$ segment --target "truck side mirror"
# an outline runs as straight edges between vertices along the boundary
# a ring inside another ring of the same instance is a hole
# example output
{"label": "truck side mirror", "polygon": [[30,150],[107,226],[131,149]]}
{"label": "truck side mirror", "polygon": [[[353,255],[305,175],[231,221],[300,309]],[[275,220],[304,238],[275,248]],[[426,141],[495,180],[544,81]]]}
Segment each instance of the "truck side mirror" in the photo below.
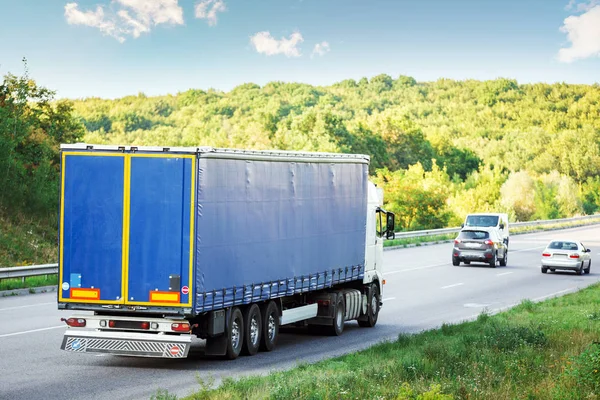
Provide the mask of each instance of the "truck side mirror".
{"label": "truck side mirror", "polygon": [[464,223],[461,224],[461,229],[464,228]]}
{"label": "truck side mirror", "polygon": [[502,222],[499,226],[502,231],[504,229],[504,225]]}
{"label": "truck side mirror", "polygon": [[386,225],[387,229],[386,236],[387,239],[391,239],[395,238],[395,214],[391,212],[388,212],[386,216]]}

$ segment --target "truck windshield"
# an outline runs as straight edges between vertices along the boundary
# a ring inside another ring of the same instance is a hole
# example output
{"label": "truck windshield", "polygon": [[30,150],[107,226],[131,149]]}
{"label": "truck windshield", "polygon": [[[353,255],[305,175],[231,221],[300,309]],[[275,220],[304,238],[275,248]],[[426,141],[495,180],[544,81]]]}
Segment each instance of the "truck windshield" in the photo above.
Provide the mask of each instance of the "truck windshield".
{"label": "truck windshield", "polygon": [[477,215],[479,216],[468,216],[466,222],[466,226],[489,227],[497,226],[499,217],[495,216]]}

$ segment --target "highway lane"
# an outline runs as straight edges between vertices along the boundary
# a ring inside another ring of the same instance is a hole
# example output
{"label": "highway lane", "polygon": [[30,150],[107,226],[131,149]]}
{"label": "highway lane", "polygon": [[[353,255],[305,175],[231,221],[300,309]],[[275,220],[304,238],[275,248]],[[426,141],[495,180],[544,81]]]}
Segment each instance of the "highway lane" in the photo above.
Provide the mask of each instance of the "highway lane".
{"label": "highway lane", "polygon": [[[517,304],[524,299],[539,300],[575,291],[600,280],[600,225],[573,229],[512,236],[508,266],[491,268],[482,264],[451,266],[452,243],[386,251],[384,257],[387,269],[383,308],[377,326],[372,329],[359,328],[355,322],[347,323],[342,337],[319,337],[300,332],[282,334],[276,351],[230,361],[202,358],[202,341],[197,341],[190,358],[185,360],[165,360],[68,353],[59,349],[64,328],[60,327],[60,318],[69,314],[56,309],[56,293],[50,293],[0,299],[0,399],[117,399],[148,398],[160,387],[179,395],[186,395],[198,387],[196,377],[213,377],[217,382],[224,377],[257,374],[292,367],[299,362],[311,362],[361,349],[381,340],[394,339],[401,332],[416,332],[475,317],[483,310],[495,312]],[[592,270],[590,275],[577,276],[572,273],[541,274],[539,264],[542,249],[552,237],[568,236],[581,240],[592,249]]]}

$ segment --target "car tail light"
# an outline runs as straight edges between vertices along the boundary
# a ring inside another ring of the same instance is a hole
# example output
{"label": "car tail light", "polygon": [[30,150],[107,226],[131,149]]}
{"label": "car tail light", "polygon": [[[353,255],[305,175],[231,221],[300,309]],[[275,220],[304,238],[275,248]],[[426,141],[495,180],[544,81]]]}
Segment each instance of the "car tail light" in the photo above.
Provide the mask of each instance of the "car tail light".
{"label": "car tail light", "polygon": [[575,259],[578,259],[580,257],[579,254],[572,254],[568,257]]}
{"label": "car tail light", "polygon": [[545,257],[549,257],[552,255],[549,253],[543,253],[542,256]]}
{"label": "car tail light", "polygon": [[486,245],[493,245],[494,243],[492,240],[488,239],[484,242]]}
{"label": "car tail light", "polygon": [[86,325],[86,320],[82,318],[69,318],[67,319],[61,318],[61,322],[62,321],[66,322],[67,325],[71,327],[85,327]]}
{"label": "car tail light", "polygon": [[174,323],[171,325],[171,329],[176,332],[189,332],[190,328],[190,324],[188,323]]}
{"label": "car tail light", "polygon": [[457,244],[461,243],[461,240],[460,239],[456,239],[455,238],[454,243]]}

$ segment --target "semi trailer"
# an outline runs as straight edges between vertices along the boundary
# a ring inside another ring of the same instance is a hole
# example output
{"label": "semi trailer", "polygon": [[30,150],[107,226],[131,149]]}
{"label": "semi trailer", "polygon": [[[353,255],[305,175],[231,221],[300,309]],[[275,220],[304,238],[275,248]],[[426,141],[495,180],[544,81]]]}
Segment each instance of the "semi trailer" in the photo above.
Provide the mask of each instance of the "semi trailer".
{"label": "semi trailer", "polygon": [[383,301],[383,239],[394,237],[394,214],[383,209],[383,192],[368,180],[368,155],[307,152],[261,151],[204,147],[189,148],[117,146],[80,143],[61,146],[61,172],[59,222],[59,270],[58,309],[69,310],[61,349],[71,352],[171,358],[187,358],[193,338],[205,339],[205,354],[232,359],[275,349],[281,326],[310,326],[341,336],[346,321],[357,320],[360,327],[375,327]]}

